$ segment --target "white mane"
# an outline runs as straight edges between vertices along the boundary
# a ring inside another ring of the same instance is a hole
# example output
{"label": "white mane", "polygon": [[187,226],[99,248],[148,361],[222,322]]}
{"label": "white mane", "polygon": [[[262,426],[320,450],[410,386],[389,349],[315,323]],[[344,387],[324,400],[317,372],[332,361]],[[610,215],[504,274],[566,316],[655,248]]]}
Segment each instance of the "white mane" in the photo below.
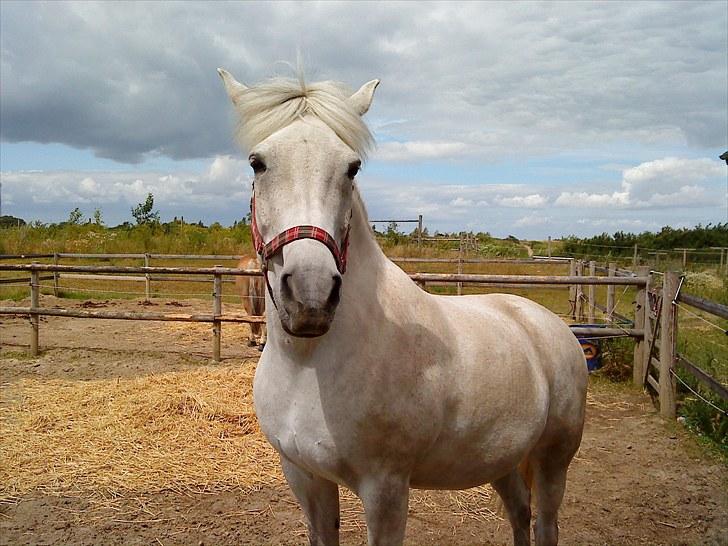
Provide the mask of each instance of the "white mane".
{"label": "white mane", "polygon": [[364,159],[373,144],[373,138],[368,128],[359,115],[347,100],[353,94],[345,85],[338,82],[328,81],[306,84],[303,79],[274,78],[259,85],[238,90],[233,99],[239,116],[238,139],[244,148],[250,149],[274,133],[290,124],[297,119],[310,115],[319,119],[332,129],[341,140]]}

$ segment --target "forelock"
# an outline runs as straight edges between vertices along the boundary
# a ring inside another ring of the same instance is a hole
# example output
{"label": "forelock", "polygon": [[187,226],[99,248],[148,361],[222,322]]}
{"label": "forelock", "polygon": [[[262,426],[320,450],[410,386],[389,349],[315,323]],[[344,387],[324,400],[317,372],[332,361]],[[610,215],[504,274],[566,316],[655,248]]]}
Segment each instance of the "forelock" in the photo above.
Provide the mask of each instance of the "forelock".
{"label": "forelock", "polygon": [[327,125],[348,146],[364,159],[373,146],[374,141],[371,133],[361,117],[347,101],[353,92],[344,85],[338,82],[328,81],[306,84],[302,77],[298,79],[276,78],[240,91],[233,97],[239,117],[237,134],[240,145],[249,150],[276,132],[289,125],[297,119],[313,116]]}

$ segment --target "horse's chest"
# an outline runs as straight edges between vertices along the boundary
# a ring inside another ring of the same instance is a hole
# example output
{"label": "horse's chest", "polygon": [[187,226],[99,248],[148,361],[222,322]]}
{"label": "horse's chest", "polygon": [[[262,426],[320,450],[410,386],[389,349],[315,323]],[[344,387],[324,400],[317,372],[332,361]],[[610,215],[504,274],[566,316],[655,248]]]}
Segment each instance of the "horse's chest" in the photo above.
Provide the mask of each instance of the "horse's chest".
{"label": "horse's chest", "polygon": [[304,467],[324,468],[331,472],[335,472],[339,465],[338,456],[334,447],[334,441],[327,421],[336,416],[327,415],[321,404],[316,382],[298,374],[295,378],[282,374],[274,378],[268,376],[265,370],[258,369],[254,386],[254,399],[256,412],[262,431],[276,450],[289,459]]}

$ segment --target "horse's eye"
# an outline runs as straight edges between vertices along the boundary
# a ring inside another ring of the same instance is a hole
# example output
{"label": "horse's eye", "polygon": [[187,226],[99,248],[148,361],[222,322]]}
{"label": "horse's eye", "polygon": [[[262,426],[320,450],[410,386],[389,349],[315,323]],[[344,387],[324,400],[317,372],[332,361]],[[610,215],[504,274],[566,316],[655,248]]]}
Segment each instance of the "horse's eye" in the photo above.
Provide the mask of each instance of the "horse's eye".
{"label": "horse's eye", "polygon": [[352,179],[356,176],[359,171],[361,167],[361,161],[358,161],[351,163],[348,168],[347,175],[348,178]]}
{"label": "horse's eye", "polygon": [[249,162],[255,174],[263,173],[267,168],[263,161],[259,157],[255,156],[251,156],[249,159]]}

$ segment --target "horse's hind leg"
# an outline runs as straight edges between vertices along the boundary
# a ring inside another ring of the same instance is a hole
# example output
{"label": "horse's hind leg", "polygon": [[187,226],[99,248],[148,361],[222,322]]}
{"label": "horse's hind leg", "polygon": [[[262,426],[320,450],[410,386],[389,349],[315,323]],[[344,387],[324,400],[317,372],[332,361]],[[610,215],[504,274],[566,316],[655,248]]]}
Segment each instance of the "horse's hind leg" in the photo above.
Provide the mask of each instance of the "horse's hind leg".
{"label": "horse's hind leg", "polygon": [[307,523],[310,546],[339,546],[339,498],[338,485],[334,483],[314,475],[302,469],[284,457],[281,457],[283,471],[290,487],[303,509]]}
{"label": "horse's hind leg", "polygon": [[530,546],[530,523],[531,519],[530,498],[530,491],[518,469],[514,469],[511,473],[493,482],[492,485],[501,498],[507,513],[513,532],[514,546]]}
{"label": "horse's hind leg", "polygon": [[558,542],[558,511],[563,499],[566,481],[567,465],[552,465],[546,460],[542,460],[535,470],[534,482],[535,488],[536,522],[534,526],[536,546],[556,546]]}
{"label": "horse's hind leg", "polygon": [[567,470],[576,449],[569,449],[566,443],[560,448],[544,449],[530,458],[530,462],[533,466],[534,488],[536,515],[536,521],[534,526],[536,546],[556,546],[558,542],[558,511],[563,500],[566,484]]}

